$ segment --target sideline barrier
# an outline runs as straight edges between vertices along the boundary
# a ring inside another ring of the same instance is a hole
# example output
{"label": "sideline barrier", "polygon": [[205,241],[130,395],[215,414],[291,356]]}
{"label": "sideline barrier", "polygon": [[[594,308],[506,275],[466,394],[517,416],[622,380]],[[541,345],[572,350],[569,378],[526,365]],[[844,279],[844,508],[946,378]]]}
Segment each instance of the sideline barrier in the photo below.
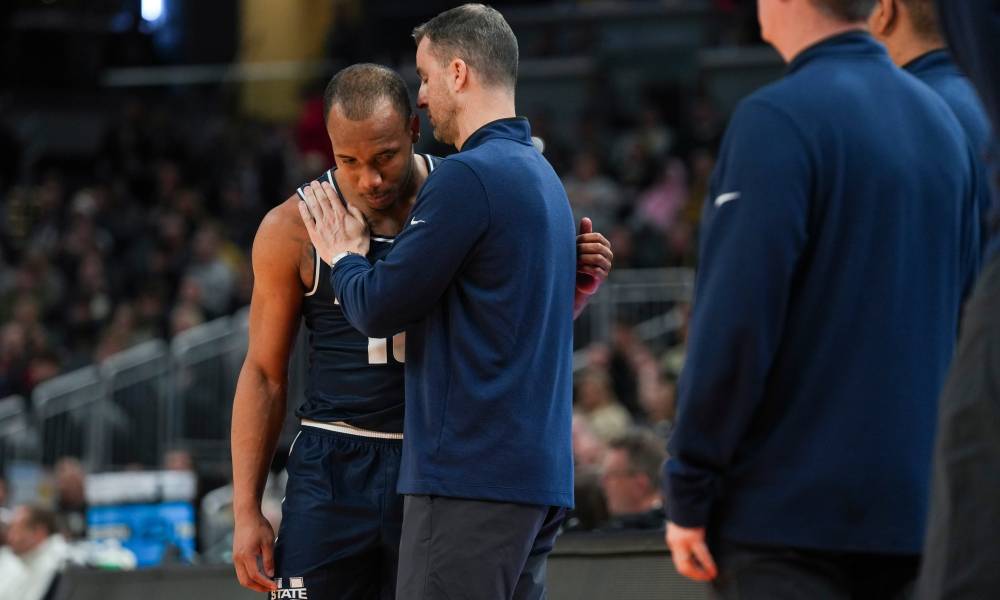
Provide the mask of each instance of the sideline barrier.
{"label": "sideline barrier", "polygon": [[[567,534],[559,538],[548,564],[549,600],[706,600],[710,597],[706,586],[686,580],[675,571],[664,544],[662,532],[643,532],[580,533]],[[75,568],[63,573],[55,600],[173,600],[179,598],[209,598],[220,600],[260,599],[264,595],[240,588],[231,565],[188,567],[176,566],[129,572],[115,572]]]}
{"label": "sideline barrier", "polygon": [[663,530],[657,531],[621,531],[602,533],[569,533],[560,537],[548,561],[549,600],[709,600],[709,591],[706,585],[690,581],[677,573],[665,545]]}

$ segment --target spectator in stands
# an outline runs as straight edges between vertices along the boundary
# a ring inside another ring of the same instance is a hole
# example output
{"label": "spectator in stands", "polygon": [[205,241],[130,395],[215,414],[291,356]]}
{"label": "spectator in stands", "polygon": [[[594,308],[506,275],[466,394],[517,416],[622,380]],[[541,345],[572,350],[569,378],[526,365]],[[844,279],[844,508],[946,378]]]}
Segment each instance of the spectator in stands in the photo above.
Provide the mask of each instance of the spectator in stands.
{"label": "spectator in stands", "polygon": [[628,412],[618,401],[611,387],[610,379],[606,372],[594,370],[586,370],[578,377],[575,400],[575,413],[580,416],[598,438],[607,441],[625,433],[633,422]]}
{"label": "spectator in stands", "polygon": [[602,464],[604,455],[607,449],[606,443],[594,433],[586,419],[581,414],[574,414],[572,424],[572,442],[575,467],[584,467],[596,469]]}
{"label": "spectator in stands", "polygon": [[41,600],[48,597],[58,575],[65,566],[69,552],[66,542],[59,533],[56,514],[42,507],[25,505],[15,508],[7,534],[7,543],[14,556],[0,556],[0,600]]}
{"label": "spectator in stands", "polygon": [[572,442],[574,461],[574,486],[575,508],[567,514],[565,528],[572,531],[588,531],[607,521],[608,516],[606,504],[600,481],[600,469],[607,451],[607,444],[595,434],[583,416],[574,414],[572,424]]}
{"label": "spectator in stands", "polygon": [[589,468],[576,468],[574,476],[574,496],[575,506],[567,514],[564,524],[564,531],[593,531],[608,522],[609,516],[606,500],[601,485],[600,473],[596,470]]}
{"label": "spectator in stands", "polygon": [[115,354],[123,351],[134,345],[150,339],[136,330],[136,317],[133,305],[127,302],[121,302],[116,306],[110,323],[104,332],[95,352],[95,361],[100,362]]}
{"label": "spectator in stands", "polygon": [[670,231],[688,200],[687,175],[686,168],[682,160],[675,158],[669,158],[664,163],[658,179],[653,185],[640,195],[636,209],[636,217],[642,222],[650,225],[662,234]]}
{"label": "spectator in stands", "polygon": [[677,305],[675,309],[680,319],[680,325],[677,331],[677,342],[671,346],[662,357],[662,364],[668,376],[675,381],[679,378],[684,365],[687,352],[688,335],[691,316],[691,305],[688,303],[682,303]]}
{"label": "spectator in stands", "polygon": [[197,284],[201,294],[201,307],[209,319],[223,315],[228,310],[236,279],[234,271],[223,258],[222,247],[223,242],[215,225],[204,225],[195,233],[193,251],[193,261],[185,275]]}
{"label": "spectator in stands", "polygon": [[636,367],[638,375],[638,391],[639,403],[642,408],[643,420],[665,441],[672,427],[675,414],[675,388],[673,380],[666,377],[654,357],[651,353],[637,356]]}
{"label": "spectator in stands", "polygon": [[663,440],[646,431],[635,430],[612,440],[603,462],[601,474],[601,483],[611,519],[605,527],[611,529],[663,529],[666,518],[660,488],[662,466],[666,457]]}
{"label": "spectator in stands", "polygon": [[26,394],[29,389],[27,382],[27,342],[24,329],[19,323],[9,322],[0,329],[0,398],[13,394]]}
{"label": "spectator in stands", "polygon": [[573,210],[576,223],[585,216],[590,217],[595,231],[611,231],[618,218],[618,213],[622,205],[622,191],[614,180],[602,173],[599,157],[591,151],[585,150],[578,153],[574,159],[572,173],[562,179]]}
{"label": "spectator in stands", "polygon": [[191,302],[181,302],[170,313],[169,331],[171,336],[175,336],[185,331],[206,322],[204,314],[199,306]]}
{"label": "spectator in stands", "polygon": [[633,128],[621,132],[612,145],[612,157],[613,169],[621,183],[630,190],[634,190],[646,187],[652,184],[657,175],[656,168],[666,156],[673,144],[674,134],[664,122],[660,110],[647,104],[639,113],[638,121]]}
{"label": "spectator in stands", "polygon": [[70,457],[63,457],[57,461],[54,468],[56,495],[56,509],[63,523],[66,536],[73,540],[86,538],[86,512],[87,506],[85,492],[85,470],[78,459]]}

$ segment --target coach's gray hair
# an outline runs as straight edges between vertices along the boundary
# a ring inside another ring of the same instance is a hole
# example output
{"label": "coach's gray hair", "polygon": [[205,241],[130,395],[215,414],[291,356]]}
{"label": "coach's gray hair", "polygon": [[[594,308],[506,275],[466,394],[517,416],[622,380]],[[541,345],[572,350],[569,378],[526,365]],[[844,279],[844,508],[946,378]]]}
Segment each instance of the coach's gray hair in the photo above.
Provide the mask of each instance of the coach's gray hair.
{"label": "coach's gray hair", "polygon": [[877,0],[812,0],[813,4],[818,8],[829,15],[844,21],[851,22],[866,21],[875,7]]}
{"label": "coach's gray hair", "polygon": [[412,114],[412,107],[408,89],[405,82],[400,75],[391,69],[380,65],[368,63],[361,63],[344,68],[335,75],[327,85],[324,95],[324,116],[328,119],[330,110],[337,104],[345,117],[353,121],[365,120],[371,116],[381,100],[388,100],[400,115],[407,120]]}
{"label": "coach's gray hair", "polygon": [[480,4],[467,4],[445,11],[413,30],[413,36],[418,46],[425,37],[434,43],[433,53],[442,62],[456,57],[461,59],[489,85],[503,87],[513,90],[516,85],[519,57],[517,40],[509,25],[501,14],[491,7]]}

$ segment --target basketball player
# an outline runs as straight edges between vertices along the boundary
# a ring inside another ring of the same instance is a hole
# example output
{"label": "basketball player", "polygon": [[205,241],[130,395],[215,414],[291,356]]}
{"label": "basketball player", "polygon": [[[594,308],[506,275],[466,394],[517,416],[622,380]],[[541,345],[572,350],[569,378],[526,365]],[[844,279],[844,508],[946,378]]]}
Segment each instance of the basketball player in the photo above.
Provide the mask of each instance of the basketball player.
{"label": "basketball player", "polygon": [[[253,249],[254,287],[251,305],[249,351],[239,378],[233,412],[232,438],[234,478],[234,564],[240,583],[251,590],[271,592],[271,598],[394,598],[403,501],[396,493],[403,429],[403,390],[404,334],[370,340],[347,322],[330,289],[329,266],[316,256],[297,208],[300,192],[269,212],[259,227]],[[417,192],[440,159],[414,153],[420,124],[413,114],[405,82],[394,72],[378,65],[362,64],[346,68],[332,79],[325,93],[328,132],[335,151],[336,166],[320,178],[371,224],[370,262],[382,259],[392,247],[395,236],[407,223]],[[305,397],[297,412],[303,423],[290,451],[287,466],[289,477],[278,539],[260,511],[261,493],[286,411],[287,367],[298,323],[303,316],[309,332],[309,373]],[[578,239],[578,269],[589,276],[590,289],[577,289],[576,313],[609,273],[612,258],[609,243],[584,220]]]}

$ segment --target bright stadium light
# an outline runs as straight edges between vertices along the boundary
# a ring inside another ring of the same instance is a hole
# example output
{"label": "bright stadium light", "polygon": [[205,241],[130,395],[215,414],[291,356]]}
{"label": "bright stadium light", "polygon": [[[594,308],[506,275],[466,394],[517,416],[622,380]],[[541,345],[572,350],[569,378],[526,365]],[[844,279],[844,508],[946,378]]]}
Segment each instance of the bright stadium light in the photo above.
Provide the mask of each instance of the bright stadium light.
{"label": "bright stadium light", "polygon": [[144,21],[151,22],[158,20],[163,15],[163,0],[141,0],[141,16]]}

